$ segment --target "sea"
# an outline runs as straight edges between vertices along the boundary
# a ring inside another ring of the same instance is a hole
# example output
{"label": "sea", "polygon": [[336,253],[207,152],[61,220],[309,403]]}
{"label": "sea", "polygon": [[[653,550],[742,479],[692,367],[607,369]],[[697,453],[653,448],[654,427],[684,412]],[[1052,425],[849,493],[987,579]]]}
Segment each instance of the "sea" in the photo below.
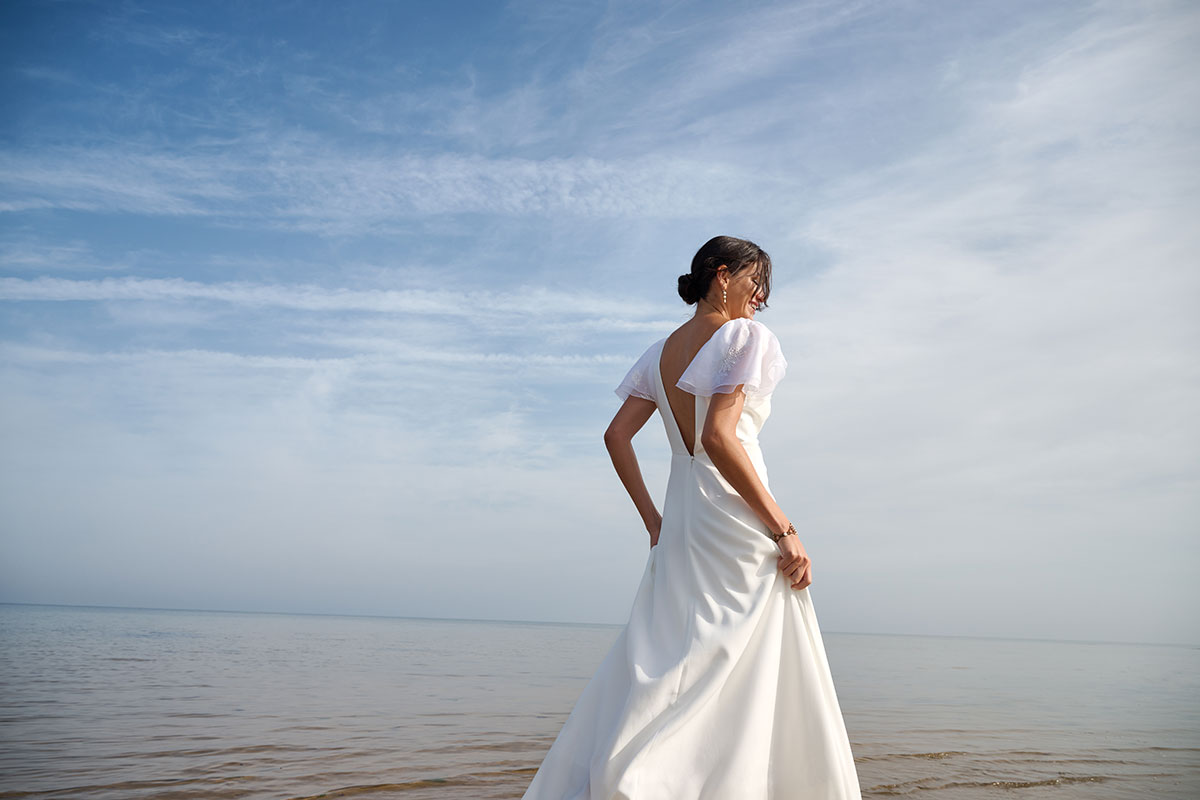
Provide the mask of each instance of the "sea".
{"label": "sea", "polygon": [[[373,617],[0,604],[0,798],[77,798],[89,800],[265,798],[448,799],[520,798],[585,684],[621,630],[620,626]],[[865,797],[1072,799],[1200,798],[1200,648],[1190,646],[822,632]]]}

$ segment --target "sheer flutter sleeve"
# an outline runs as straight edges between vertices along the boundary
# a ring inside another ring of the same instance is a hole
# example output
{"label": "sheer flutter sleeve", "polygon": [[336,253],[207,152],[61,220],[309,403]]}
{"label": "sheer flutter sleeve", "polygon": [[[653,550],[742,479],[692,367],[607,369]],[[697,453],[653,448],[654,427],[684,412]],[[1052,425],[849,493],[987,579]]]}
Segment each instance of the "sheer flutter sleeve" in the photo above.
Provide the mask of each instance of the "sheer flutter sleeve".
{"label": "sheer flutter sleeve", "polygon": [[654,381],[655,356],[659,351],[660,341],[651,345],[635,363],[628,372],[625,377],[614,391],[623,401],[632,395],[656,402],[656,395]]}
{"label": "sheer flutter sleeve", "polygon": [[787,364],[777,338],[764,324],[749,318],[736,318],[724,324],[702,347],[675,385],[694,395],[702,396],[731,392],[741,384],[747,396],[760,397],[770,395],[786,372]]}

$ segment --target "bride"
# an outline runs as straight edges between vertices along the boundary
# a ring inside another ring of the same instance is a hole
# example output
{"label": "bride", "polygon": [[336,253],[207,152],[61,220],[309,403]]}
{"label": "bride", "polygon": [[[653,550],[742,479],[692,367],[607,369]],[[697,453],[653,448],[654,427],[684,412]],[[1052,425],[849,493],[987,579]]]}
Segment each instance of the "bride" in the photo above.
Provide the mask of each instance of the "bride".
{"label": "bride", "polygon": [[[771,394],[788,366],[775,335],[754,317],[770,296],[771,260],[752,242],[719,235],[702,246],[677,285],[684,302],[698,305],[694,317],[644,352],[615,391],[624,400],[604,436],[614,467],[650,533],[650,552],[628,622],[581,695],[524,796],[524,800],[839,800],[861,798],[855,766],[811,598],[812,563],[794,528],[771,493],[758,435],[770,412]],[[631,440],[657,409],[673,453],[662,514],[657,511],[642,477]]]}

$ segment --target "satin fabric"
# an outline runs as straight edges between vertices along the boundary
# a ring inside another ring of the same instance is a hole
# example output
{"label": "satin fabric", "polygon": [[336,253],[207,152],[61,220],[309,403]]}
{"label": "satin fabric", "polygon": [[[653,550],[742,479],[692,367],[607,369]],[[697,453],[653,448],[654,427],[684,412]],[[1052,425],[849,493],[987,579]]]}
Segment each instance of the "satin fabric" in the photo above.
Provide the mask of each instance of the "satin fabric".
{"label": "satin fabric", "polygon": [[[757,516],[721,475],[702,448],[699,433],[711,398],[695,397],[696,453],[690,456],[670,410],[660,372],[662,341],[652,346],[655,401],[673,451],[659,543],[651,548],[627,623],[578,700],[524,796],[524,800],[840,800],[861,798],[855,765],[808,587],[795,591],[777,567],[778,548]],[[770,396],[747,397],[736,431],[765,487],[770,485],[757,436],[770,413]]]}

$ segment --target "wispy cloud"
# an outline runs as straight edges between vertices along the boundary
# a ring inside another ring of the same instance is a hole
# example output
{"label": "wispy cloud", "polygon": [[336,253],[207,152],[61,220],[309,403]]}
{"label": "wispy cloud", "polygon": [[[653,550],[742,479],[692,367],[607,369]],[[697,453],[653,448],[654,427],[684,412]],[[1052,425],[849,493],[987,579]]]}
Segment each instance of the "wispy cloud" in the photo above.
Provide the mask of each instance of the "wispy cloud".
{"label": "wispy cloud", "polygon": [[[248,218],[265,227],[344,233],[392,229],[394,221],[439,214],[562,215],[607,218],[684,218],[731,210],[753,200],[753,193],[775,182],[770,175],[749,175],[729,165],[656,157],[612,162],[589,158],[499,159],[455,155],[411,156],[338,154],[313,141],[246,158],[215,154],[206,156],[147,153],[126,148],[47,151],[0,156],[0,183],[9,197],[8,210],[60,208],[67,210],[213,218],[228,224],[243,224]],[[702,190],[716,181],[732,189],[715,197]]]}
{"label": "wispy cloud", "polygon": [[597,324],[628,330],[652,329],[670,323],[653,315],[665,313],[664,306],[647,300],[618,298],[590,293],[567,293],[534,286],[511,292],[488,290],[450,291],[370,289],[364,290],[308,285],[267,285],[242,282],[203,283],[179,278],[161,279],[122,277],[83,280],[43,277],[31,279],[0,277],[0,300],[55,302],[80,301],[156,301],[185,300],[212,301],[246,307],[272,307],[305,311],[355,311],[474,319],[497,317],[510,320],[518,315],[530,321],[569,315],[575,323],[594,316]]}

